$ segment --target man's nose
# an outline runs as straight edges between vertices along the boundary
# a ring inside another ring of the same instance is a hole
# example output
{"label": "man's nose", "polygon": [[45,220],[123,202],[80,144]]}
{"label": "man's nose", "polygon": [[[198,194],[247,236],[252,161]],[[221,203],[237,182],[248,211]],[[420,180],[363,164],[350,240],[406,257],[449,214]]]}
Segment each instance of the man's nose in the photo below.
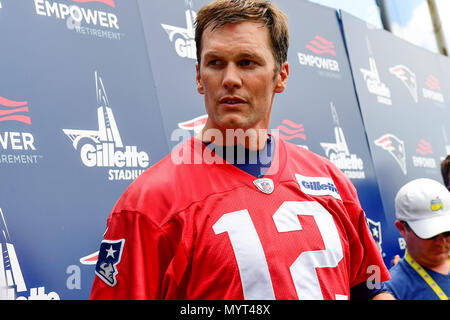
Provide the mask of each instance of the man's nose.
{"label": "man's nose", "polygon": [[241,87],[242,85],[242,81],[239,69],[235,64],[229,63],[223,71],[223,79],[222,86],[228,90],[237,89]]}

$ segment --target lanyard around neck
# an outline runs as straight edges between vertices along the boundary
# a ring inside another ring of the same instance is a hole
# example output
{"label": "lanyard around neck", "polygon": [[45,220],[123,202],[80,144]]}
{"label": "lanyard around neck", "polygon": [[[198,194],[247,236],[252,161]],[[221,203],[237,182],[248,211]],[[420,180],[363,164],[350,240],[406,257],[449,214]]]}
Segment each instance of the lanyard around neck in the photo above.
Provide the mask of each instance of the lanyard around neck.
{"label": "lanyard around neck", "polygon": [[439,286],[423,267],[409,255],[408,251],[405,251],[405,259],[408,263],[424,280],[431,288],[436,294],[439,298],[441,300],[450,300],[447,296]]}

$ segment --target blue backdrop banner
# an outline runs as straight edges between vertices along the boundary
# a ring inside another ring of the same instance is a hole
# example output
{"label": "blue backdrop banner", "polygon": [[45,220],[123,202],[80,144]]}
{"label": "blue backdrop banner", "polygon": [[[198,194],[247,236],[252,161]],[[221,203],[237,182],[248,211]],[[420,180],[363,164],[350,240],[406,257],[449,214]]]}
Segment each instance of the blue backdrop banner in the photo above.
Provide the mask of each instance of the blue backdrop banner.
{"label": "blue backdrop banner", "polygon": [[[141,173],[164,157],[178,144],[201,130],[207,118],[203,100],[196,87],[194,24],[196,14],[207,0],[155,0],[36,0],[32,1],[0,0],[0,32],[3,48],[0,63],[0,215],[0,299],[88,299],[99,248],[110,211],[127,186]],[[402,252],[404,244],[394,226],[393,200],[398,189],[411,179],[427,176],[441,182],[439,163],[450,151],[449,97],[450,87],[450,63],[447,58],[433,54],[368,25],[354,17],[307,1],[276,0],[277,4],[288,14],[291,40],[288,58],[290,73],[287,90],[275,98],[270,127],[284,139],[329,159],[347,175],[355,185],[367,217],[367,222],[388,266],[394,255]]]}

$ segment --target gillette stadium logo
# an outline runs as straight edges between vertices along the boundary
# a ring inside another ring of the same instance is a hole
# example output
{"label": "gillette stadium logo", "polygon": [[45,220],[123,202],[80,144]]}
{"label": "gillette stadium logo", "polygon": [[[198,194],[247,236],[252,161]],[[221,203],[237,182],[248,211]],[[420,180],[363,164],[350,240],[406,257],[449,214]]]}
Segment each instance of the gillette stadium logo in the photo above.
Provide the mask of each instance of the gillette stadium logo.
{"label": "gillette stadium logo", "polygon": [[60,300],[58,293],[54,292],[45,293],[45,287],[43,286],[36,288],[28,288],[24,279],[14,244],[12,242],[6,222],[4,214],[0,207],[0,288],[0,300]]}
{"label": "gillette stadium logo", "polygon": [[367,87],[369,92],[377,97],[377,101],[382,104],[388,105],[392,105],[391,94],[390,89],[386,85],[386,84],[381,81],[376,62],[374,58],[370,57],[369,60],[370,69],[359,68],[363,76],[364,81],[366,81]]}
{"label": "gillette stadium logo", "polygon": [[355,179],[365,179],[364,165],[364,161],[355,154],[350,153],[343,130],[340,123],[336,108],[333,102],[330,102],[330,108],[335,126],[334,130],[335,138],[335,142],[321,142],[320,144],[324,151],[327,158],[341,170],[350,178]]}
{"label": "gillette stadium logo", "polygon": [[120,40],[122,35],[119,31],[120,29],[118,16],[112,12],[97,10],[90,8],[80,7],[81,4],[85,5],[93,3],[101,4],[107,8],[115,8],[115,0],[70,0],[73,4],[68,4],[56,1],[40,0],[34,0],[34,5],[36,14],[41,16],[50,17],[60,20],[65,21],[68,29],[76,31],[77,33],[96,37]]}
{"label": "gillette stadium logo", "polygon": [[63,129],[63,131],[70,139],[75,150],[79,151],[82,163],[87,167],[110,168],[108,172],[108,180],[133,180],[139,176],[149,165],[149,155],[143,151],[139,152],[137,146],[124,146],[111,108],[109,106],[109,101],[101,77],[95,72],[96,85],[97,91],[97,104],[98,130]]}
{"label": "gillette stadium logo", "polygon": [[334,43],[320,36],[316,36],[304,47],[309,51],[305,52],[298,52],[298,60],[301,65],[311,67],[320,70],[320,75],[330,75],[329,73],[325,74],[324,71],[334,73],[334,77],[340,73],[340,67],[338,61],[332,58],[336,57],[336,53]]}
{"label": "gillette stadium logo", "polygon": [[320,144],[322,148],[323,148],[328,159],[347,175],[350,179],[365,179],[364,165],[364,161],[355,154],[351,154],[348,147],[343,131],[341,127],[338,126],[334,128],[335,138],[335,142],[321,142]]}
{"label": "gillette stadium logo", "polygon": [[182,58],[196,59],[196,49],[195,34],[195,30],[194,26],[196,17],[196,12],[189,8],[185,11],[186,27],[182,27],[165,24],[161,24],[162,28],[167,32],[169,39],[174,45],[175,50],[178,56]]}
{"label": "gillette stadium logo", "polygon": [[7,125],[8,127],[17,126],[17,129],[5,131],[0,131],[0,164],[35,164],[44,156],[35,154],[36,148],[35,139],[33,134],[22,128],[32,126],[31,117],[29,113],[29,102],[21,100],[17,101],[6,97],[0,96],[0,128]]}

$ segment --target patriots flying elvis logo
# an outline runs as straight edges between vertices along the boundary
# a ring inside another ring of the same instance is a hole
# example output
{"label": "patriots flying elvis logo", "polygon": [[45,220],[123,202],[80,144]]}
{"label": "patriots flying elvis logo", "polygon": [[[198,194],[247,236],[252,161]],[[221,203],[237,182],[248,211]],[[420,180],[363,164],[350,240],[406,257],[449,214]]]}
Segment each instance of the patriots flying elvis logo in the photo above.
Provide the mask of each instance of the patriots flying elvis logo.
{"label": "patriots flying elvis logo", "polygon": [[401,80],[408,90],[416,103],[418,103],[418,95],[417,86],[416,75],[407,67],[403,65],[397,65],[389,69],[391,73]]}
{"label": "patriots flying elvis logo", "polygon": [[396,161],[402,170],[405,175],[407,174],[406,161],[406,155],[405,151],[404,142],[398,138],[394,135],[389,133],[382,136],[374,141],[375,145],[389,152]]}
{"label": "patriots flying elvis logo", "polygon": [[101,243],[99,252],[98,259],[95,270],[96,275],[107,284],[112,287],[116,285],[117,281],[116,277],[118,273],[117,266],[120,262],[124,247],[125,239],[121,239],[119,240],[103,240]]}

